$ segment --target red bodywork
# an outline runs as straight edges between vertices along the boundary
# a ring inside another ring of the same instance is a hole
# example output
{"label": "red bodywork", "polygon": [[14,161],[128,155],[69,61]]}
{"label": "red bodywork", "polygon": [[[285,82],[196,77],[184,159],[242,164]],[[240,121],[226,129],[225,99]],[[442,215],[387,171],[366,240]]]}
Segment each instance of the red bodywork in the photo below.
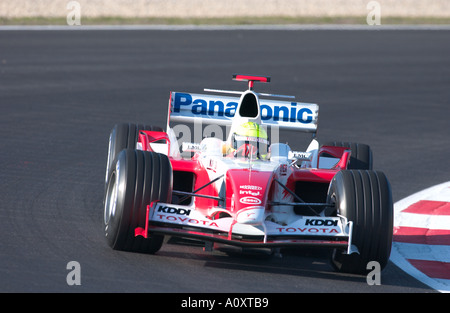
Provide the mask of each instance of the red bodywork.
{"label": "red bodywork", "polygon": [[[246,208],[255,205],[263,206],[270,211],[270,201],[276,179],[281,179],[287,169],[281,166],[278,170],[270,172],[245,169],[229,169],[226,173],[226,190],[224,211],[228,212],[232,217],[246,211]],[[323,146],[319,151],[318,156],[324,154],[340,159],[332,169],[309,168],[294,168],[288,177],[285,186],[291,190],[295,190],[295,183],[300,182],[307,182],[329,184],[336,173],[346,167],[350,157],[350,152],[347,148],[327,146]],[[249,242],[245,240],[236,240],[231,237],[231,228],[228,236],[199,230],[188,230],[172,227],[148,224],[148,214],[152,203],[147,209],[147,223],[144,228],[136,228],[136,235],[147,237],[149,231],[160,232],[171,235],[184,236],[226,243],[255,246],[255,242]],[[194,178],[192,190],[202,189],[196,194],[214,197],[220,197],[213,184],[206,185],[211,182],[207,169],[195,156],[191,159],[181,159],[170,158],[173,172],[185,172],[192,173]],[[270,240],[263,243],[265,247],[284,245],[310,244],[317,246],[344,246],[348,245],[348,240],[330,240],[325,238],[321,240],[298,239],[282,240]],[[198,221],[200,224],[213,223],[216,217],[214,215],[221,212],[211,210],[218,207],[218,199],[194,197],[195,209],[202,212],[206,220]],[[169,144],[169,137],[165,132],[141,131],[139,137],[139,142],[143,150],[152,151],[151,143],[165,141]],[[255,214],[250,210],[250,214]]]}

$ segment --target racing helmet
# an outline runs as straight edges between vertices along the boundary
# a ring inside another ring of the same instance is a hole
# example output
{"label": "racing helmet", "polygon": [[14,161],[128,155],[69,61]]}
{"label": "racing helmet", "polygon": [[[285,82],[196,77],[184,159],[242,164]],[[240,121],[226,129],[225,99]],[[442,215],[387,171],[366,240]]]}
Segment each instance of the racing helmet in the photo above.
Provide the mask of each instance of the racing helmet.
{"label": "racing helmet", "polygon": [[237,157],[257,158],[264,159],[267,157],[268,149],[268,137],[266,132],[264,128],[254,122],[245,122],[237,127],[232,135],[232,143],[235,155]]}

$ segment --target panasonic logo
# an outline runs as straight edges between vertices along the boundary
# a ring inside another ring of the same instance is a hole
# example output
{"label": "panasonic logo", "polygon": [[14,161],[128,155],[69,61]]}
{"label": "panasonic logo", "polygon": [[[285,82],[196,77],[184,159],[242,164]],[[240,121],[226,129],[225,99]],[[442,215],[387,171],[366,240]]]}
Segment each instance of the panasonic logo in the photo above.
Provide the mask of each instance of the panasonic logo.
{"label": "panasonic logo", "polygon": [[[232,118],[236,111],[238,104],[239,103],[228,97],[219,98],[222,100],[211,98],[207,99],[199,98],[193,98],[191,94],[187,93],[174,93],[173,106],[173,112],[178,114],[182,110],[189,110],[192,115],[202,116],[223,117]],[[303,124],[308,124],[313,122],[314,113],[310,108],[300,105],[298,107],[296,102],[292,102],[288,105],[282,105],[290,102],[279,102],[279,104],[271,105],[260,103],[261,117],[261,121],[281,121],[291,123],[299,122]],[[224,100],[226,99],[231,99],[228,101]]]}

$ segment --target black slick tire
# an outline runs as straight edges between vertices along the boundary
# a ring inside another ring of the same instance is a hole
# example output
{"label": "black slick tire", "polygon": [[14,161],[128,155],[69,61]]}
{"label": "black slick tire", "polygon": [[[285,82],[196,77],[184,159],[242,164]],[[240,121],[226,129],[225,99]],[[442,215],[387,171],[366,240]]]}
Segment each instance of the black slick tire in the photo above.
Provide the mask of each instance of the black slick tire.
{"label": "black slick tire", "polygon": [[125,123],[121,123],[115,125],[110,132],[108,148],[107,163],[106,170],[105,185],[107,184],[110,170],[111,166],[115,161],[117,155],[124,149],[136,149],[136,144],[138,140],[139,136],[139,131],[143,130],[156,131],[164,131],[160,127],[141,124]]}
{"label": "black slick tire", "polygon": [[393,207],[391,190],[390,185],[384,173],[378,171],[360,170],[344,170],[337,173],[332,180],[329,189],[327,198],[327,202],[335,204],[337,212],[336,213],[347,218],[347,220],[353,222],[352,244],[358,248],[359,254],[355,253],[349,255],[344,251],[336,249],[333,251],[331,261],[335,269],[341,272],[360,274],[364,274],[368,271],[367,266],[369,262],[374,261],[379,262],[381,270],[387,265],[391,250],[393,231]]}
{"label": "black slick tire", "polygon": [[347,169],[356,169],[373,170],[373,154],[371,149],[369,145],[360,143],[346,142],[335,141],[333,142],[328,142],[323,144],[324,146],[347,147],[351,149],[351,154]]}
{"label": "black slick tire", "polygon": [[145,228],[147,205],[154,201],[169,202],[171,198],[172,188],[172,169],[170,161],[166,155],[157,153],[138,150],[126,149],[120,152],[111,168],[105,195],[104,206],[104,228],[107,244],[116,250],[146,253],[155,253],[160,249],[164,239],[163,235],[150,234],[147,239],[141,236],[135,236],[135,228],[140,227]]}

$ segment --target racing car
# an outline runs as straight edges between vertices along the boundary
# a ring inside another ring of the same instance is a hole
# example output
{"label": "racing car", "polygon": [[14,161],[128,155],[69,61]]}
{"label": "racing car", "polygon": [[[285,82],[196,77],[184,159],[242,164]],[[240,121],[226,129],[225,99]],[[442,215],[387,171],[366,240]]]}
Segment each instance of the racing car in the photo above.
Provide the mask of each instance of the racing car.
{"label": "racing car", "polygon": [[[204,243],[205,250],[213,250],[217,244],[245,248],[258,248],[277,249],[307,246],[331,248],[331,263],[337,271],[352,273],[366,273],[368,262],[375,261],[384,269],[390,256],[393,230],[393,207],[390,183],[383,172],[373,170],[373,156],[370,145],[341,141],[318,143],[317,133],[319,105],[312,103],[295,102],[293,96],[259,93],[254,90],[255,83],[269,83],[270,77],[235,74],[232,79],[249,84],[245,91],[205,89],[206,93],[170,92],[166,127],[126,123],[116,124],[110,132],[105,181],[104,212],[104,230],[107,242],[112,249],[154,254],[161,248],[165,236],[191,239]],[[280,129],[312,134],[311,142],[304,151],[293,151],[287,142],[278,139]],[[200,136],[186,136],[189,131],[205,127]]]}

